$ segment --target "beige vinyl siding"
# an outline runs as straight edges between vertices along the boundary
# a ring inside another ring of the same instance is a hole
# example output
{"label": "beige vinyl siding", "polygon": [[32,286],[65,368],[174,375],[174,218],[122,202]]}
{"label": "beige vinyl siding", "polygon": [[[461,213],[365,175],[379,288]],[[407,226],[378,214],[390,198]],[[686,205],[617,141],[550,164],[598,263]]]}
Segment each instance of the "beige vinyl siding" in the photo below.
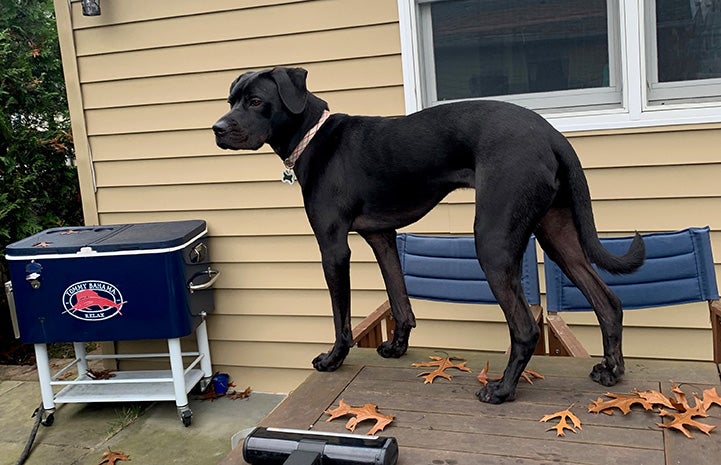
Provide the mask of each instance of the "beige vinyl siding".
{"label": "beige vinyl siding", "polygon": [[[310,373],[310,359],[329,348],[333,338],[330,302],[323,277],[318,248],[304,213],[299,187],[279,183],[282,164],[267,146],[256,152],[228,152],[216,148],[210,126],[227,108],[228,84],[243,71],[280,65],[305,67],[309,72],[309,88],[328,101],[333,112],[394,116],[405,112],[397,5],[396,0],[220,0],[206,3],[195,0],[129,0],[104,2],[101,17],[82,17],[79,1],[55,0],[87,222],[104,224],[201,218],[208,222],[212,260],[222,273],[216,287],[216,312],[208,319],[214,369],[230,372],[238,385],[250,385],[257,391],[288,392]],[[712,125],[569,135],[587,171],[599,230],[603,235],[668,230],[711,224],[714,248],[721,255],[720,187],[715,181],[721,173],[721,130]],[[419,325],[411,337],[411,345],[442,350],[462,349],[505,350],[509,340],[502,313],[497,306],[452,305],[419,301],[413,303]],[[709,323],[704,305],[652,312],[626,312],[626,355],[708,359],[711,353]],[[384,287],[370,248],[355,234],[351,238],[354,323],[375,309],[385,298]],[[473,220],[473,190],[457,191],[407,231],[441,234],[470,234]],[[592,314],[577,314],[567,318],[593,353],[600,353],[600,337]],[[120,350],[161,349],[162,342],[118,342]],[[674,352],[659,340],[684,340],[683,349]]]}

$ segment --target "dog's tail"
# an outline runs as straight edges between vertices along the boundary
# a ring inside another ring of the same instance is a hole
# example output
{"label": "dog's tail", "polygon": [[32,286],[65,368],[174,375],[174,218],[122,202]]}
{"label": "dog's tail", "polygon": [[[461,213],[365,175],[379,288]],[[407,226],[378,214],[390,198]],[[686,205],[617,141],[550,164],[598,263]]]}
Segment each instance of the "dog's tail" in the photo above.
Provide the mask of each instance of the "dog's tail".
{"label": "dog's tail", "polygon": [[599,240],[592,209],[589,188],[582,167],[574,150],[566,139],[562,138],[563,140],[556,144],[556,153],[570,193],[571,208],[574,222],[579,235],[580,242],[589,259],[598,266],[613,274],[626,274],[634,272],[642,265],[645,259],[645,245],[642,238],[637,231],[626,253],[620,256],[614,255],[604,248]]}

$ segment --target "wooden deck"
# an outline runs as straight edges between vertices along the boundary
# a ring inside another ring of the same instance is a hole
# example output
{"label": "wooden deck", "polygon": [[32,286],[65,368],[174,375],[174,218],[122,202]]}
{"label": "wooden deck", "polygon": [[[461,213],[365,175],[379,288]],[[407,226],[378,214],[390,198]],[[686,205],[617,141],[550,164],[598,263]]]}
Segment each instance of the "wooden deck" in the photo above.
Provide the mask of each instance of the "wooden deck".
{"label": "wooden deck", "polygon": [[[655,424],[664,420],[657,414],[637,407],[625,417],[618,409],[611,416],[586,412],[588,404],[609,391],[587,378],[594,360],[536,356],[528,366],[546,376],[532,385],[521,380],[516,401],[498,405],[481,404],[473,394],[481,387],[475,377],[488,359],[492,374],[498,374],[505,365],[505,355],[451,351],[449,355],[464,357],[473,374],[450,369],[453,380],[438,379],[432,384],[425,385],[417,376],[423,369],[410,367],[411,363],[427,361],[429,355],[440,355],[429,350],[412,349],[400,360],[385,360],[376,355],[374,350],[354,348],[340,371],[332,373],[314,373],[261,423],[265,426],[344,432],[345,419],[340,418],[328,423],[324,409],[336,407],[341,398],[351,405],[376,404],[382,413],[395,415],[397,419],[379,435],[396,437],[400,445],[399,465],[558,464],[603,464],[696,465],[721,463],[721,427],[708,436],[692,428],[693,439],[688,439],[679,432],[659,428]],[[655,389],[671,395],[671,382],[681,385],[688,395],[720,384],[716,365],[710,363],[639,360],[627,360],[627,373],[622,383],[609,390],[617,393]],[[571,407],[582,422],[584,428],[576,434],[568,431],[565,437],[557,437],[555,431],[546,431],[554,424],[538,422],[545,415]],[[221,465],[245,465],[239,446],[223,461]],[[713,406],[704,422],[721,426],[721,406]],[[371,420],[359,424],[356,433],[366,434],[374,424]]]}

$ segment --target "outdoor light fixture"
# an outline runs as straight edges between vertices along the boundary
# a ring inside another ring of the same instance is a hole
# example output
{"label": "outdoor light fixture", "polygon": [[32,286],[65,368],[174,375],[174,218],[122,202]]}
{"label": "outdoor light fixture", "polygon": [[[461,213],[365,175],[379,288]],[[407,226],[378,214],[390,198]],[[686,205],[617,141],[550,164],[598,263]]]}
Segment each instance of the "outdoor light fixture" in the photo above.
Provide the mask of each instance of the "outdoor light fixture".
{"label": "outdoor light fixture", "polygon": [[98,16],[101,14],[100,5],[100,0],[82,0],[82,10],[84,16]]}

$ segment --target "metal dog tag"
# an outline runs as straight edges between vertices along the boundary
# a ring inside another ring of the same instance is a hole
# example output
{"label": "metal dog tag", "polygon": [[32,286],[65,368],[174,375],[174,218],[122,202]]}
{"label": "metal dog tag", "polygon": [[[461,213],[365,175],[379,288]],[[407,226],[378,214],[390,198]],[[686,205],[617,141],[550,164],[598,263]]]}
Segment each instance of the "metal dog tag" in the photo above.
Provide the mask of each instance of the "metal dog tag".
{"label": "metal dog tag", "polygon": [[287,184],[292,185],[295,183],[297,179],[293,170],[291,169],[287,169],[283,171],[281,181],[284,183],[289,183]]}

